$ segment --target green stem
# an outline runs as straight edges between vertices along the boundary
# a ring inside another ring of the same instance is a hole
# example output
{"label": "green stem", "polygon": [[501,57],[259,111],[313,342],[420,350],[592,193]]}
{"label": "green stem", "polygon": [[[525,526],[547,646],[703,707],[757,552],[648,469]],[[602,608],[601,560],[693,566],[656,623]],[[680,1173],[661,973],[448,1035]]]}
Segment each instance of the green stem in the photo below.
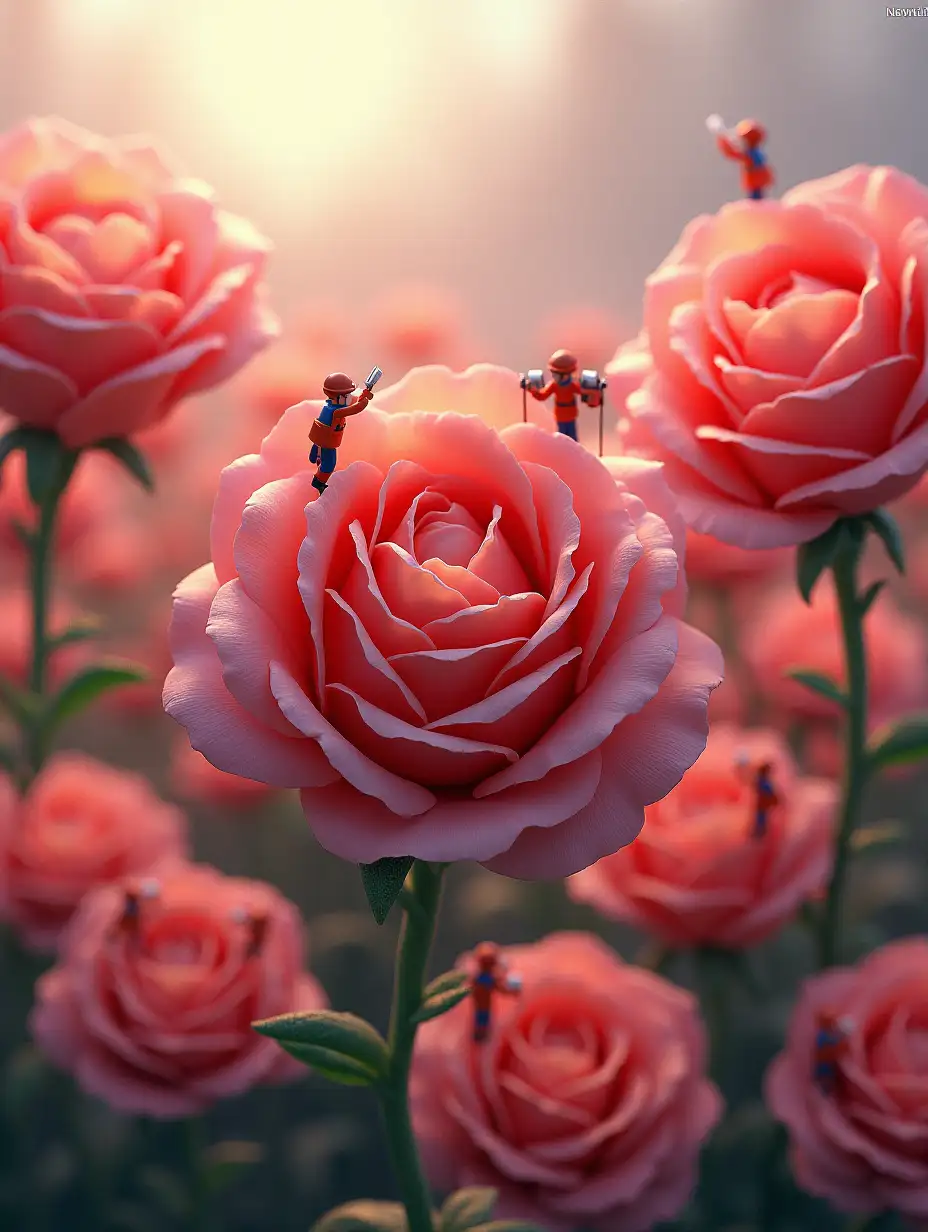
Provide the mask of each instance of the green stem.
{"label": "green stem", "polygon": [[208,1140],[206,1122],[200,1117],[189,1117],[184,1125],[185,1155],[189,1189],[189,1224],[190,1232],[205,1232],[211,1226],[209,1196],[209,1188],[206,1164],[206,1153]]}
{"label": "green stem", "polygon": [[433,1232],[433,1212],[431,1196],[422,1169],[411,1121],[408,1096],[408,1082],[416,1032],[412,1017],[420,1007],[428,959],[434,936],[440,902],[444,868],[416,860],[411,873],[411,894],[418,910],[406,908],[398,946],[395,983],[388,1041],[390,1049],[391,1065],[389,1081],[381,1093],[382,1110],[393,1168],[407,1214],[408,1232]]}
{"label": "green stem", "polygon": [[857,564],[859,553],[856,547],[849,544],[832,565],[836,589],[845,654],[847,706],[845,742],[845,762],[839,823],[835,843],[832,872],[824,906],[819,944],[818,965],[820,969],[832,966],[838,960],[845,889],[853,834],[858,822],[869,769],[866,749],[867,731],[868,687],[863,624],[857,588]]}
{"label": "green stem", "polygon": [[31,538],[31,554],[30,565],[32,600],[32,651],[29,678],[29,689],[37,703],[37,710],[23,735],[25,760],[30,782],[39,772],[47,755],[46,736],[41,708],[41,700],[47,687],[50,652],[50,633],[49,626],[54,538],[60,501],[72,473],[74,462],[69,456],[63,460],[57,482],[50,486],[38,507],[38,524]]}
{"label": "green stem", "polygon": [[709,1037],[710,1051],[710,1072],[716,1084],[723,1089],[727,1071],[729,1036],[729,989],[725,978],[710,953],[695,949],[693,956],[696,986]]}

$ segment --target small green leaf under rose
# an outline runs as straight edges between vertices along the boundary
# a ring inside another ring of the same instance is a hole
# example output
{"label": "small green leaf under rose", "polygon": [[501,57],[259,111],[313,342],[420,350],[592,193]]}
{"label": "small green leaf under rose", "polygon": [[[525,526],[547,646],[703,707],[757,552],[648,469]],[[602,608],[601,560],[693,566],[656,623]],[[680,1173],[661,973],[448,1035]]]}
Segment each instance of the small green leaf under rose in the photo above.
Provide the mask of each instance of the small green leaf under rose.
{"label": "small green leaf under rose", "polygon": [[92,665],[82,669],[63,685],[57,694],[52,698],[45,716],[46,729],[50,734],[68,720],[81,712],[103,694],[116,687],[146,682],[148,676],[144,670],[127,663],[114,661]]}
{"label": "small green leaf under rose", "polygon": [[386,1080],[389,1070],[389,1051],[383,1037],[366,1021],[352,1014],[321,1010],[285,1015],[253,1023],[253,1027],[258,1033],[273,1039],[291,1055],[327,1078],[342,1085],[375,1086]]}
{"label": "small green leaf under rose", "polygon": [[842,518],[835,522],[831,528],[815,539],[800,545],[797,551],[796,570],[798,588],[804,601],[810,603],[813,590],[823,572],[832,567],[837,560],[849,553],[859,555],[865,538],[866,526],[861,518]]}
{"label": "small green leaf under rose", "polygon": [[25,454],[27,486],[30,498],[35,506],[41,506],[49,499],[61,493],[67,485],[76,464],[78,455],[66,449],[57,435],[51,432],[29,429],[24,429],[25,437],[21,446]]}
{"label": "small green leaf under rose", "polygon": [[470,995],[470,979],[465,971],[456,970],[445,973],[430,983],[423,992],[422,1003],[418,1011],[412,1016],[412,1022],[418,1025],[447,1013]]}
{"label": "small green leaf under rose", "polygon": [[153,493],[155,489],[154,479],[147,462],[140,450],[127,439],[114,437],[105,439],[96,444],[94,448],[108,453],[124,467],[148,493]]}
{"label": "small green leaf under rose", "polygon": [[815,671],[799,668],[786,670],[785,675],[820,696],[836,704],[846,711],[848,704],[848,698],[835,681],[821,673]]}
{"label": "small green leaf under rose", "polygon": [[896,766],[910,765],[928,758],[928,712],[911,715],[886,725],[875,733],[870,742],[868,757],[871,770],[879,771]]}
{"label": "small green leaf under rose", "polygon": [[327,1213],[312,1227],[312,1232],[407,1232],[408,1227],[405,1209],[400,1203],[362,1200],[348,1203]]}
{"label": "small green leaf under rose", "polygon": [[359,865],[363,885],[368,902],[375,920],[379,924],[383,924],[401,892],[408,874],[414,862],[412,857],[390,857],[368,864]]}
{"label": "small green leaf under rose", "polygon": [[883,544],[890,559],[900,575],[904,575],[906,570],[903,538],[897,522],[886,510],[881,509],[867,515],[864,519],[869,529],[879,537]]}
{"label": "small green leaf under rose", "polygon": [[439,1232],[468,1232],[481,1226],[490,1219],[499,1197],[498,1191],[488,1187],[470,1187],[456,1192],[448,1197],[441,1209],[439,1223]]}
{"label": "small green leaf under rose", "polygon": [[875,601],[886,585],[886,580],[879,580],[870,585],[861,597],[859,603],[859,609],[861,617],[866,616]]}

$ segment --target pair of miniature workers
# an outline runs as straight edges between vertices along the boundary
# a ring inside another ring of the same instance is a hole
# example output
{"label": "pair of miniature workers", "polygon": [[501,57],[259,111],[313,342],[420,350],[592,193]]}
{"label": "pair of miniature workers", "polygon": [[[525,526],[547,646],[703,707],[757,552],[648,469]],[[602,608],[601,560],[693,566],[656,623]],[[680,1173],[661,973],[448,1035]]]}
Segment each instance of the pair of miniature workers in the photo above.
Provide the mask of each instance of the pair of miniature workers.
{"label": "pair of miniature workers", "polygon": [[311,484],[320,494],[324,492],[337,464],[337,450],[343,438],[346,418],[357,414],[364,410],[373,397],[372,380],[368,383],[356,398],[352,398],[356,385],[346,373],[338,372],[327,375],[322,386],[326,399],[312,427],[309,435],[312,446],[309,456],[310,463],[317,464],[317,470]]}
{"label": "pair of miniature workers", "polygon": [[579,364],[577,358],[569,351],[562,349],[555,352],[547,363],[552,378],[544,385],[532,384],[531,375],[522,378],[521,388],[538,401],[543,403],[554,395],[554,410],[558,432],[578,441],[577,421],[579,412],[578,399],[593,408],[600,407],[605,386],[596,377],[596,386],[588,388],[574,378]]}
{"label": "pair of miniature workers", "polygon": [[767,138],[766,129],[755,120],[746,119],[739,122],[734,130],[727,130],[719,116],[711,116],[707,122],[710,131],[715,136],[718,149],[727,158],[740,164],[742,189],[745,197],[755,200],[763,199],[774,182],[773,170],[769,165],[763,148]]}

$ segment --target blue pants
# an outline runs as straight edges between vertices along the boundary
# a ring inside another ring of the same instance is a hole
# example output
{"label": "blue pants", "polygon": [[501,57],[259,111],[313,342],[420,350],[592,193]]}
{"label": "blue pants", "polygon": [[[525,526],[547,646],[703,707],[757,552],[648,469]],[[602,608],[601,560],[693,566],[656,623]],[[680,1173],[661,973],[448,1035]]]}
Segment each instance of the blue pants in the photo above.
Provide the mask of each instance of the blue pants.
{"label": "blue pants", "polygon": [[334,472],[337,465],[337,451],[333,448],[321,448],[317,445],[313,444],[309,456],[309,462],[318,464],[322,473],[327,474]]}
{"label": "blue pants", "polygon": [[760,200],[764,199],[764,193],[762,189],[753,189],[749,194],[749,199],[756,200]]}
{"label": "blue pants", "polygon": [[557,425],[559,433],[566,435],[575,441],[578,440],[576,420],[570,421],[558,421]]}

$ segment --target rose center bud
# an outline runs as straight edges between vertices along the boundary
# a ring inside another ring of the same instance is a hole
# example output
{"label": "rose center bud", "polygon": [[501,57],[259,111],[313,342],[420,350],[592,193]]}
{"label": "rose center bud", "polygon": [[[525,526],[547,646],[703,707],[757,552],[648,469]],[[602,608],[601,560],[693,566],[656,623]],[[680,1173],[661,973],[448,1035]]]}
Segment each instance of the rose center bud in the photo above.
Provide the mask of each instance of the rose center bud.
{"label": "rose center bud", "polygon": [[160,975],[169,979],[184,978],[199,979],[204,969],[215,968],[222,961],[226,948],[222,931],[207,920],[194,916],[177,913],[155,918],[145,927],[143,935],[143,949],[148,962],[160,968]]}

